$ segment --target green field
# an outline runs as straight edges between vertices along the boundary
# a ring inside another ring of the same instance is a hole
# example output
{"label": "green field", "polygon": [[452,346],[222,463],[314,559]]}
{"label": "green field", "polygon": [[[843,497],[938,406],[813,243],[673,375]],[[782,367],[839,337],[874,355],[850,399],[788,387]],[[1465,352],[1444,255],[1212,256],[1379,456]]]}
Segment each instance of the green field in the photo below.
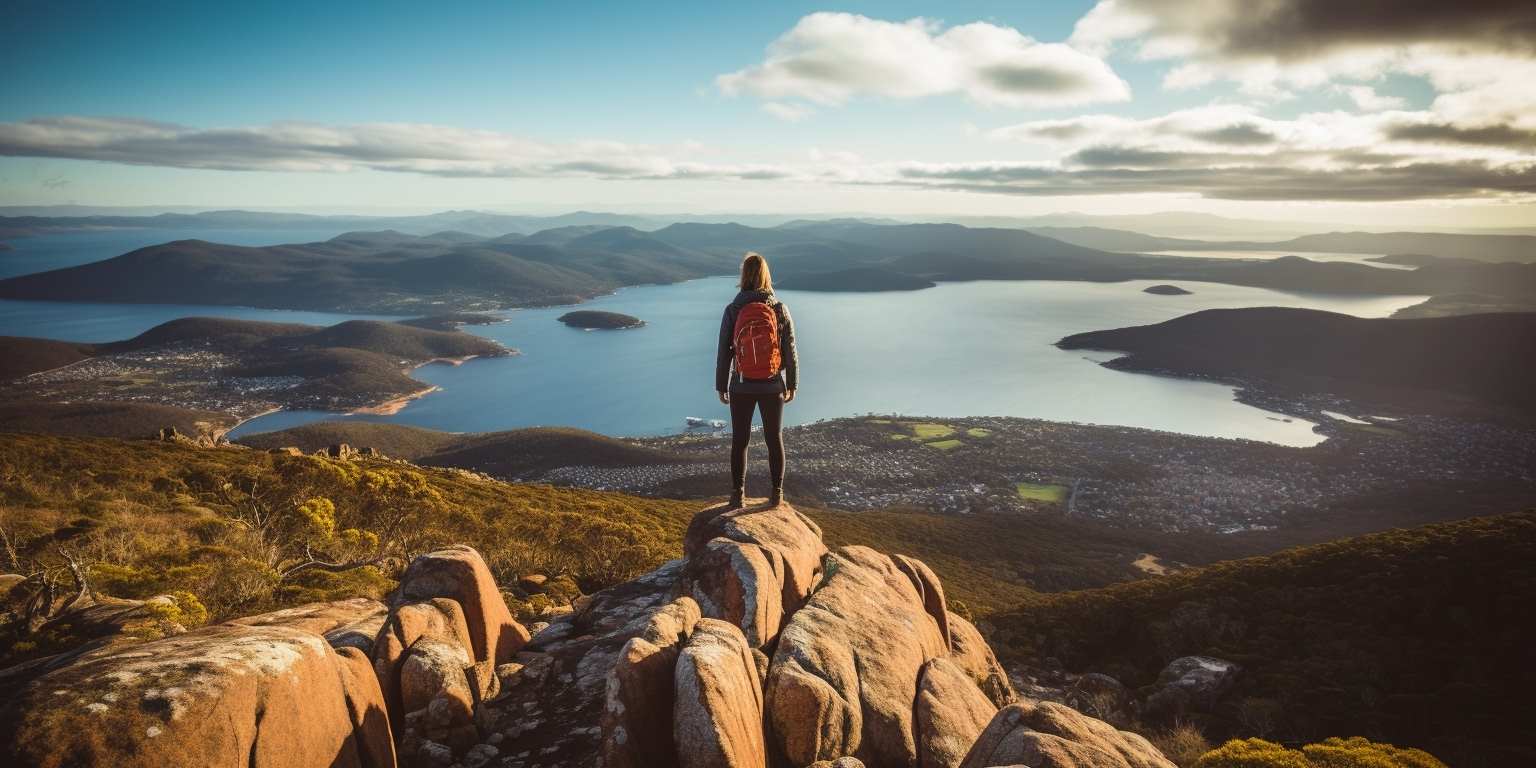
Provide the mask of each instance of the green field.
{"label": "green field", "polygon": [[948,437],[955,432],[954,428],[943,424],[927,422],[913,422],[908,425],[918,440],[930,440]]}
{"label": "green field", "polygon": [[947,439],[945,440],[937,440],[924,443],[925,446],[945,451],[949,451],[964,444],[959,440],[953,439]]}
{"label": "green field", "polygon": [[1068,488],[1062,485],[1029,483],[1025,482],[1016,483],[1016,491],[1020,499],[1027,501],[1035,501],[1060,504],[1066,499]]}
{"label": "green field", "polygon": [[992,434],[991,430],[977,427],[973,427],[966,430],[967,435],[974,438],[984,438],[988,437]]}

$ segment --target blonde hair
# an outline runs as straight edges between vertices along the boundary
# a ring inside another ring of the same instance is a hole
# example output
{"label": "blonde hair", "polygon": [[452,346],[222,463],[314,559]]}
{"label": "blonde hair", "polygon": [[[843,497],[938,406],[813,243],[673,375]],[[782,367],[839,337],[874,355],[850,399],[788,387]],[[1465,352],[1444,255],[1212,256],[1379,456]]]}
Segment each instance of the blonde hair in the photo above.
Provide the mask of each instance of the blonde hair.
{"label": "blonde hair", "polygon": [[772,281],[770,270],[765,258],[757,252],[747,252],[742,261],[739,288],[748,291],[773,292]]}

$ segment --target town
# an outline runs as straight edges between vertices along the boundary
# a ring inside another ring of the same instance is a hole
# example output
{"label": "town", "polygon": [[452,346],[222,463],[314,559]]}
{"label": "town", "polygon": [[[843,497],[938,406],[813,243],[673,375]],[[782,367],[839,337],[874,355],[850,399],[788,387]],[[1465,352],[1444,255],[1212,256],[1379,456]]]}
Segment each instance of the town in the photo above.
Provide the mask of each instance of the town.
{"label": "town", "polygon": [[[1351,407],[1331,397],[1290,402],[1288,412],[1315,416],[1328,439],[1312,448],[1295,448],[1251,441],[1211,438],[1131,428],[996,417],[933,419],[872,416],[824,421],[786,431],[790,470],[785,487],[794,496],[846,510],[905,508],[956,514],[1004,511],[1049,512],[1122,526],[1176,532],[1233,533],[1270,530],[1293,524],[1326,524],[1390,497],[1396,509],[1419,506],[1422,516],[1433,519],[1448,500],[1515,509],[1536,499],[1536,441],[1520,426],[1445,416],[1402,415],[1346,421],[1321,414],[1323,410]],[[516,479],[682,498],[722,495],[728,482],[724,465],[728,440],[721,435],[686,434],[635,440],[693,461],[621,467],[568,466]],[[766,472],[762,443],[754,437],[751,472],[760,479]]]}

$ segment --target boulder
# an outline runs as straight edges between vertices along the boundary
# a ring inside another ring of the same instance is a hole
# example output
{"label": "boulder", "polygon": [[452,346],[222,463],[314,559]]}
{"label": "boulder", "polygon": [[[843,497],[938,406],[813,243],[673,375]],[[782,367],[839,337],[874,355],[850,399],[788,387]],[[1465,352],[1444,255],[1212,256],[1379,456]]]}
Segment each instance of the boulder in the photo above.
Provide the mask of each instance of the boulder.
{"label": "boulder", "polygon": [[962,669],[996,707],[1001,707],[1013,702],[1017,697],[1006,671],[999,662],[991,648],[976,627],[959,615],[951,613],[947,615],[950,632],[950,660]]}
{"label": "boulder", "polygon": [[367,652],[372,650],[373,644],[383,625],[388,612],[383,603],[369,598],[355,598],[346,600],[309,604],[259,615],[234,619],[230,623],[252,626],[284,626],[302,629],[324,636],[333,647],[351,646]]}
{"label": "boulder", "polygon": [[919,768],[957,768],[978,736],[991,720],[998,707],[989,700],[967,673],[950,659],[941,657],[929,661],[923,668],[919,683],[914,716],[917,739]]}
{"label": "boulder", "polygon": [[402,605],[391,611],[374,643],[373,653],[374,667],[392,719],[398,721],[408,711],[402,705],[400,685],[401,667],[409,650],[424,637],[460,645],[468,658],[473,647],[464,613],[457,602],[446,598],[436,598],[424,602]]}
{"label": "boulder", "polygon": [[1232,687],[1241,670],[1240,666],[1232,662],[1209,656],[1185,656],[1171,662],[1160,672],[1156,685],[1161,689],[1178,689],[1187,696],[1189,704],[1202,709],[1209,708]]}
{"label": "boulder", "polygon": [[8,695],[0,709],[0,765],[54,767],[107,764],[119,768],[176,765],[238,765],[259,768],[299,768],[303,766],[394,766],[390,731],[377,682],[356,650],[335,651],[318,635],[296,627],[224,624],[118,649],[108,647],[84,652],[20,685],[7,685]]}
{"label": "boulder", "polygon": [[407,713],[432,707],[437,699],[445,700],[447,704],[437,705],[434,714],[442,720],[438,725],[445,727],[459,726],[472,721],[477,696],[471,688],[465,671],[472,665],[462,645],[432,637],[423,637],[413,644],[405,656],[400,669],[400,693],[402,710]]}
{"label": "boulder", "polygon": [[656,610],[638,635],[629,639],[621,649],[618,660],[608,672],[603,715],[601,721],[604,764],[606,768],[640,768],[676,764],[676,751],[673,739],[673,714],[675,698],[674,669],[683,644],[700,619],[699,607],[692,598],[683,596]]}
{"label": "boulder", "polygon": [[766,768],[767,762],[763,730],[763,697],[750,647],[740,629],[727,622],[708,618],[699,620],[678,658],[675,670],[675,703],[673,713],[673,731],[679,765],[683,768]]}
{"label": "boulder", "polygon": [[1100,673],[1087,673],[1078,677],[1063,691],[1063,697],[1066,703],[1073,708],[1101,719],[1108,718],[1113,714],[1127,711],[1130,707],[1131,695],[1127,688],[1113,677]]}
{"label": "boulder", "polygon": [[821,558],[826,552],[819,527],[788,505],[735,509],[719,506],[705,510],[693,518],[684,539],[686,592],[697,601],[704,616],[736,623],[753,647],[766,648],[776,640],[785,616],[800,608],[818,579]]}
{"label": "boulder", "polygon": [[811,764],[808,768],[865,768],[864,763],[853,757],[842,757],[835,760],[822,760]]}
{"label": "boulder", "polygon": [[392,607],[438,598],[448,598],[458,603],[462,609],[472,645],[471,656],[478,666],[484,667],[480,680],[494,679],[492,672],[496,665],[510,661],[530,639],[528,631],[513,619],[489,570],[478,552],[468,546],[453,546],[434,551],[416,558],[406,570],[392,599]]}
{"label": "boulder", "polygon": [[850,755],[872,765],[915,765],[917,753],[913,724],[913,708],[920,670],[930,660],[947,654],[949,650],[938,625],[906,572],[888,557],[865,547],[850,546],[824,557],[822,583],[785,626],[769,668],[766,697],[771,736],[780,750],[797,766]]}
{"label": "boulder", "polygon": [[1062,705],[1050,702],[1020,702],[999,710],[977,739],[961,763],[961,768],[991,768],[995,766],[1027,765],[1033,768],[1177,768],[1144,738],[1136,734],[1118,730],[1108,724]]}

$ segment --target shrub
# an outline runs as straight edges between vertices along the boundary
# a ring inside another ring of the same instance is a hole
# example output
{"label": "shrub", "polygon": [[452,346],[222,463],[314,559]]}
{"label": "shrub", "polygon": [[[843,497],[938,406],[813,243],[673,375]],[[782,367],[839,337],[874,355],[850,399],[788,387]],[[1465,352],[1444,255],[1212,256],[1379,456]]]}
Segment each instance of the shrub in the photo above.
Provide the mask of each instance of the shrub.
{"label": "shrub", "polygon": [[1389,744],[1372,742],[1362,737],[1341,738],[1333,737],[1319,743],[1309,744],[1296,751],[1258,738],[1232,740],[1200,757],[1194,764],[1195,768],[1447,768],[1445,764],[1428,753],[1418,749],[1402,748]]}

